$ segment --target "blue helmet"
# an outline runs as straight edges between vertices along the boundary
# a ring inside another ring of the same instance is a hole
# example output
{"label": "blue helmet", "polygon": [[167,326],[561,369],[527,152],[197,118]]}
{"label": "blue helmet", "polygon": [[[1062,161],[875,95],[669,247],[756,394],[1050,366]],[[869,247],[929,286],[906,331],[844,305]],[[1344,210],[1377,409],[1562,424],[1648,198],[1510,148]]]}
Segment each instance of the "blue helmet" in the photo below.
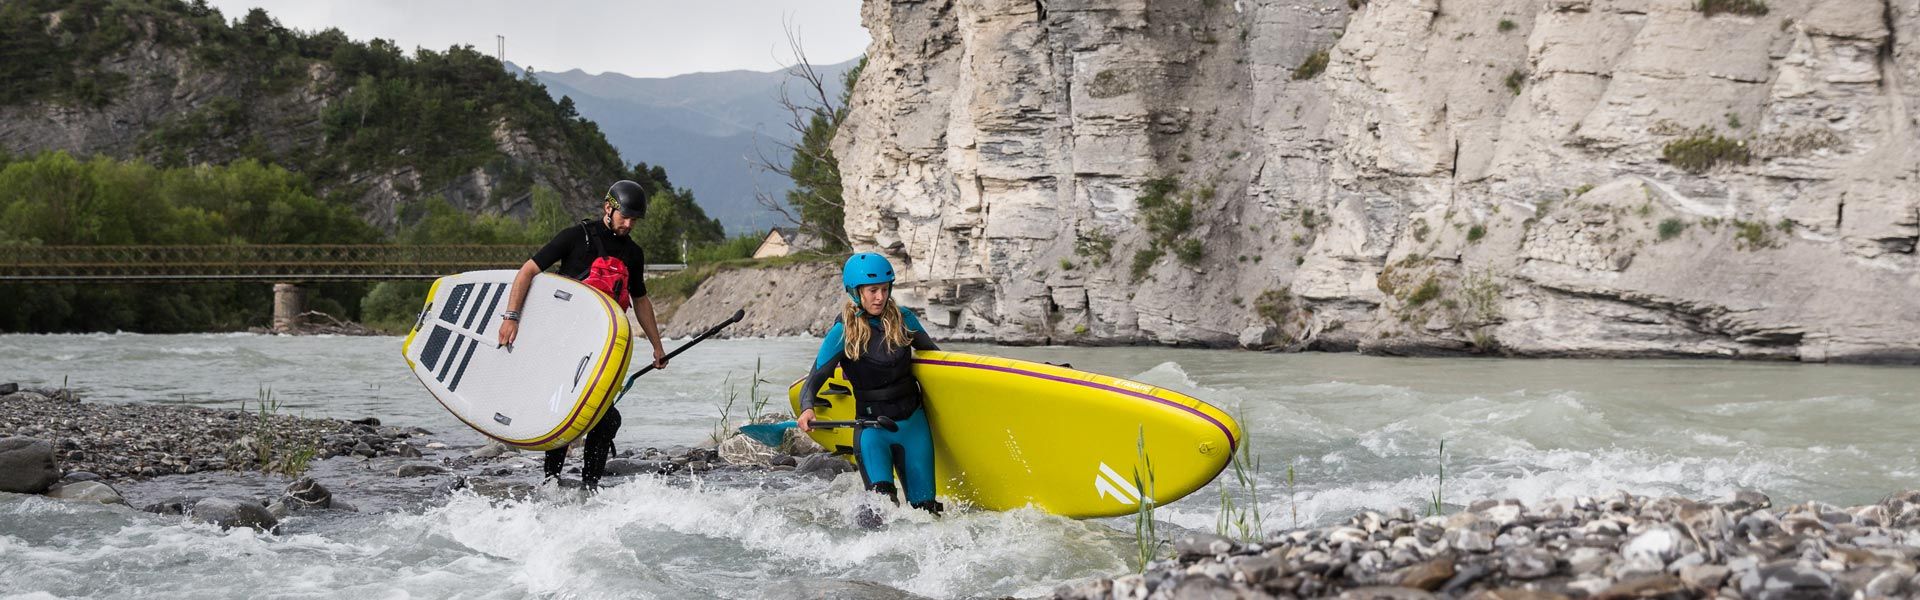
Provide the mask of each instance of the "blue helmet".
{"label": "blue helmet", "polygon": [[843,285],[845,290],[856,303],[860,300],[857,291],[858,286],[893,282],[895,278],[893,268],[889,261],[881,255],[873,252],[864,252],[852,255],[846,262],[843,268]]}

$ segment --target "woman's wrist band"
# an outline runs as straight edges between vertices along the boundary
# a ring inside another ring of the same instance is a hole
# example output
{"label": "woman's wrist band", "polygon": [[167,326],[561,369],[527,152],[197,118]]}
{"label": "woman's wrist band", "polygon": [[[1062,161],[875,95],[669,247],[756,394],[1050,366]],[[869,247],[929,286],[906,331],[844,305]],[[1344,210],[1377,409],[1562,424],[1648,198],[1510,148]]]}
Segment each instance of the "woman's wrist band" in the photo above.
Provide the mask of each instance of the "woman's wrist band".
{"label": "woman's wrist band", "polygon": [[520,311],[508,310],[503,313],[501,319],[509,321],[518,321],[521,319],[521,315]]}

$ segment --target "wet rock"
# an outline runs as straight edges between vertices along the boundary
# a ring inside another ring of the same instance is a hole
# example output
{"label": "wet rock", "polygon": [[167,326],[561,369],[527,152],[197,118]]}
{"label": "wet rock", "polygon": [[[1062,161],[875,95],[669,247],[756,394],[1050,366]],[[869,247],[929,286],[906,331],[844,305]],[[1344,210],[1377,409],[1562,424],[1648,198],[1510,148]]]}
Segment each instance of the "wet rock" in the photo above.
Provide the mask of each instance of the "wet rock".
{"label": "wet rock", "polygon": [[110,485],[97,481],[83,481],[56,486],[46,491],[46,496],[58,499],[83,502],[95,502],[103,504],[117,504],[126,505],[127,503],[117,490]]}
{"label": "wet rock", "polygon": [[1626,580],[1611,586],[1595,595],[1596,600],[1670,599],[1692,598],[1697,596],[1685,582],[1674,576],[1663,574]]}
{"label": "wet rock", "polygon": [[475,458],[489,459],[507,455],[517,454],[518,449],[503,443],[495,441],[473,451],[469,455]]}
{"label": "wet rock", "polygon": [[373,427],[378,427],[382,424],[378,418],[369,416],[359,419],[350,420],[349,422],[357,425],[361,425]]}
{"label": "wet rock", "polygon": [[1509,577],[1522,580],[1535,579],[1547,576],[1553,573],[1556,567],[1556,559],[1551,554],[1544,550],[1528,548],[1511,552],[1503,558],[1503,565],[1506,573]]}
{"label": "wet rock", "polygon": [[323,509],[330,508],[333,503],[333,497],[330,491],[324,486],[311,478],[303,477],[291,483],[284,489],[283,496],[289,501],[289,505],[301,508],[314,508]]}
{"label": "wet rock", "polygon": [[1174,545],[1176,553],[1184,557],[1210,556],[1225,554],[1233,551],[1237,545],[1233,540],[1218,535],[1201,533],[1176,539]]}
{"label": "wet rock", "polygon": [[1655,525],[1633,537],[1622,547],[1621,554],[1630,560],[1642,559],[1652,562],[1656,562],[1662,567],[1679,556],[1682,552],[1690,552],[1692,544],[1675,528],[1664,525]]}
{"label": "wet rock", "polygon": [[1900,597],[1916,590],[1907,584],[1915,575],[1913,567],[1898,569],[1883,571],[1874,576],[1862,589],[1866,596],[1873,598],[1883,598]]}
{"label": "wet rock", "polygon": [[606,466],[606,474],[620,476],[669,473],[679,466],[672,462],[653,460],[641,460],[626,458],[610,459]]}
{"label": "wet rock", "polygon": [[1482,564],[1469,562],[1456,565],[1456,571],[1454,576],[1441,586],[1439,593],[1446,595],[1454,595],[1459,591],[1467,589],[1490,573],[1491,568]]}
{"label": "wet rock", "polygon": [[217,525],[223,528],[248,527],[271,533],[278,528],[278,520],[264,506],[257,502],[249,499],[211,497],[200,500],[193,505],[191,512],[193,519],[197,521]]}
{"label": "wet rock", "polygon": [[1506,589],[1480,590],[1464,597],[1463,600],[1567,600],[1569,596],[1551,591],[1505,588]]}
{"label": "wet rock", "polygon": [[783,466],[794,467],[798,465],[797,459],[791,455],[782,454],[774,457],[769,464],[773,466]]}
{"label": "wet rock", "polygon": [[720,442],[716,448],[719,455],[727,464],[765,466],[769,466],[771,459],[778,453],[775,449],[762,444],[745,435],[736,434]]}
{"label": "wet rock", "polygon": [[175,497],[143,506],[140,510],[144,512],[167,515],[181,515],[186,513],[188,507],[192,506],[193,502],[181,497]]}
{"label": "wet rock", "polygon": [[7,383],[3,384],[0,384],[0,396],[5,396],[13,394],[19,391],[19,385],[16,383]]}
{"label": "wet rock", "polygon": [[368,443],[363,441],[355,444],[351,451],[352,455],[370,458],[377,456],[378,452]]}
{"label": "wet rock", "polygon": [[17,391],[10,394],[0,395],[0,402],[13,403],[45,403],[52,400],[47,395],[32,391]]}
{"label": "wet rock", "polygon": [[84,471],[72,471],[67,473],[59,480],[58,484],[65,484],[88,481],[96,481],[103,478],[95,473]]}
{"label": "wet rock", "polygon": [[1455,575],[1455,562],[1452,556],[1448,555],[1405,568],[1401,571],[1398,580],[1398,585],[1430,591],[1438,589]]}
{"label": "wet rock", "polygon": [[421,458],[422,454],[419,450],[410,444],[406,444],[402,443],[397,445],[398,449],[394,451],[394,455],[403,458]]}
{"label": "wet rock", "polygon": [[1742,513],[1760,509],[1771,508],[1770,498],[1765,494],[1752,490],[1738,490],[1718,503],[1729,513]]}
{"label": "wet rock", "polygon": [[1428,591],[1401,587],[1361,587],[1342,592],[1337,598],[1344,600],[1434,600],[1438,597]]}
{"label": "wet rock", "polygon": [[1681,568],[1678,575],[1682,581],[1698,589],[1709,590],[1718,589],[1724,584],[1731,574],[1731,569],[1723,565],[1694,565]]}
{"label": "wet rock", "polygon": [[424,463],[410,463],[402,465],[396,469],[395,475],[401,477],[412,477],[444,474],[448,472],[448,469],[440,465]]}
{"label": "wet rock", "polygon": [[1260,555],[1253,556],[1237,556],[1230,559],[1229,566],[1237,581],[1256,584],[1276,579],[1285,575],[1287,571],[1285,561],[1279,557]]}
{"label": "wet rock", "polygon": [[854,467],[850,462],[839,457],[824,453],[809,455],[799,461],[796,470],[799,472],[830,477],[839,474],[853,471]]}
{"label": "wet rock", "polygon": [[1492,551],[1494,546],[1491,538],[1484,533],[1470,529],[1452,531],[1448,541],[1452,547],[1461,551],[1483,553]]}
{"label": "wet rock", "polygon": [[24,437],[0,438],[0,492],[35,494],[44,492],[61,479],[61,473],[55,462],[53,446],[42,440]]}
{"label": "wet rock", "polygon": [[1739,588],[1741,593],[1751,600],[1769,600],[1846,598],[1851,595],[1837,586],[1833,576],[1811,565],[1794,562],[1781,561],[1748,573],[1741,578]]}

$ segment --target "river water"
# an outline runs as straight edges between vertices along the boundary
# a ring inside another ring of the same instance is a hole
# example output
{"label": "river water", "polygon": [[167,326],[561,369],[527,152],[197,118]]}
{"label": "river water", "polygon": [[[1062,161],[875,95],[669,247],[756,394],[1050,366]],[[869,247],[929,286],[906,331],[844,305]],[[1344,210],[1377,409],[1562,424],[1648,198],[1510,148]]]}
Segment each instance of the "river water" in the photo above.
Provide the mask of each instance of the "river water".
{"label": "river water", "polygon": [[[1911,433],[1920,429],[1920,369],[1691,361],[1414,359],[1149,348],[1019,348],[957,344],[948,349],[1056,362],[1185,391],[1239,416],[1260,462],[1256,493],[1268,528],[1328,524],[1363,509],[1420,508],[1438,491],[1449,508],[1487,497],[1542,498],[1627,493],[1711,498],[1745,487],[1764,491],[1778,504],[1810,500],[1853,506],[1920,485],[1920,460]],[[899,590],[935,598],[1041,596],[1060,584],[1134,569],[1132,520],[1070,521],[1027,510],[1004,513],[960,512],[935,521],[907,510],[878,532],[849,528],[848,511],[863,497],[851,475],[831,482],[779,473],[696,481],[635,479],[589,500],[497,504],[464,494],[442,505],[293,522],[279,537],[186,524],[179,518],[0,493],[0,597],[356,597],[360,598],[897,597]],[[284,412],[316,417],[378,417],[387,424],[425,427],[447,440],[481,441],[441,409],[403,367],[397,338],[103,335],[0,336],[0,380],[78,389],[89,402],[146,402],[237,408],[270,390]],[[699,444],[710,436],[729,397],[733,416],[752,412],[755,394],[784,411],[784,389],[808,364],[818,342],[806,339],[712,340],[677,359],[668,370],[647,375],[622,404],[621,448]],[[1157,509],[1157,517],[1175,529],[1214,530],[1221,486],[1245,495],[1230,474],[1191,497]]]}

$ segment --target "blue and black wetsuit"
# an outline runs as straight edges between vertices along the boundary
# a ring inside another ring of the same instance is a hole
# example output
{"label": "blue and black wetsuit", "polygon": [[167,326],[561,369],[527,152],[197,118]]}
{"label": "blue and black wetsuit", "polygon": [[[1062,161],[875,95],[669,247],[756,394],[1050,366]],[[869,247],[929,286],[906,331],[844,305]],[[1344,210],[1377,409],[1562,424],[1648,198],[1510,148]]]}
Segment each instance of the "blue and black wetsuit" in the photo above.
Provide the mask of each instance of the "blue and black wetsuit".
{"label": "blue and black wetsuit", "polygon": [[893,473],[897,465],[904,476],[906,500],[914,506],[936,512],[933,445],[919,385],[911,371],[913,350],[938,350],[913,312],[904,308],[899,311],[912,339],[909,347],[893,348],[885,341],[884,328],[879,317],[867,317],[872,336],[858,361],[846,356],[843,323],[836,322],[823,339],[813,370],[805,383],[802,411],[820,404],[815,394],[838,367],[854,389],[858,419],[871,419],[882,416],[895,420],[899,430],[891,432],[876,428],[857,428],[855,436],[863,477],[870,489],[894,496]]}

